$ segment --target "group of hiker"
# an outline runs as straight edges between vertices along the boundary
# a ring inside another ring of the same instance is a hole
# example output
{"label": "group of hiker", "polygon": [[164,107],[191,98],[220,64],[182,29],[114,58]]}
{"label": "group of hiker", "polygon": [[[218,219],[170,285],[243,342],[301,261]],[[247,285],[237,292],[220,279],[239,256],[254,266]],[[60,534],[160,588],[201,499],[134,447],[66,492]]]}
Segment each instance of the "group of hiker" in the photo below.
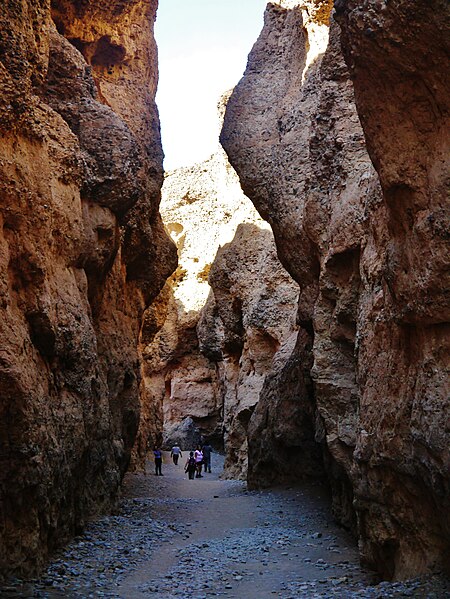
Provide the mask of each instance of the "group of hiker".
{"label": "group of hiker", "polygon": [[[203,444],[199,444],[195,450],[189,452],[189,456],[185,464],[184,472],[188,474],[188,479],[203,478],[202,471],[204,466],[204,472],[211,473],[211,458],[212,448],[208,441]],[[162,450],[156,446],[154,450],[155,471],[155,475],[162,475]],[[178,445],[173,445],[170,455],[176,467],[178,464],[179,458],[182,458],[182,451]]]}

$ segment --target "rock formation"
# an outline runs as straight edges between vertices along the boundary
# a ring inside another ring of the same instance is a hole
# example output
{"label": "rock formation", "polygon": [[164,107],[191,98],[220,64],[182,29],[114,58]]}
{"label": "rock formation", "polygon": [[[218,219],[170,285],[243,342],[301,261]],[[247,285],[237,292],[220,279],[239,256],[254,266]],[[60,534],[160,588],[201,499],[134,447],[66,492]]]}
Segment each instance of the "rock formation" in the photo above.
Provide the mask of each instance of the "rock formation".
{"label": "rock formation", "polygon": [[237,176],[221,149],[208,160],[192,167],[179,169],[166,175],[161,210],[166,227],[177,245],[179,254],[179,268],[161,293],[157,303],[147,312],[143,329],[145,366],[144,377],[146,391],[152,399],[151,405],[163,405],[164,442],[167,447],[176,440],[187,450],[200,434],[208,438],[218,447],[224,446],[226,457],[226,472],[228,476],[245,477],[247,462],[247,426],[266,376],[270,372],[273,357],[296,328],[295,318],[298,287],[278,262],[272,232],[242,192]]}
{"label": "rock formation", "polygon": [[160,419],[164,424],[164,446],[170,446],[175,440],[188,450],[201,434],[210,438],[216,446],[222,446],[223,404],[214,363],[200,352],[196,330],[200,312],[207,300],[209,291],[208,276],[218,248],[231,240],[239,223],[261,220],[251,203],[243,194],[236,175],[229,165],[224,152],[220,149],[206,161],[190,167],[178,169],[167,174],[164,182],[161,209],[166,228],[179,249],[179,267],[161,293],[154,307],[147,312],[143,328],[144,380],[145,391],[151,399],[150,404],[160,406]]}
{"label": "rock formation", "polygon": [[233,478],[245,477],[247,472],[247,429],[250,418],[260,398],[260,393],[266,378],[282,367],[290,352],[290,343],[296,336],[296,303],[298,296],[298,287],[281,265],[277,256],[272,233],[258,221],[253,224],[248,223],[240,224],[232,241],[219,250],[210,271],[209,280],[212,292],[202,313],[198,328],[201,351],[217,364],[218,375],[223,401],[224,444],[226,453],[225,468],[226,475]]}
{"label": "rock formation", "polygon": [[445,238],[448,137],[444,134],[448,110],[444,53],[448,39],[448,7],[441,0],[405,2],[373,0],[337,0],[335,14],[343,33],[332,17],[328,31],[331,2],[318,0],[307,2],[281,0],[267,7],[264,28],[250,55],[246,73],[229,100],[221,140],[245,192],[272,227],[281,260],[300,287],[298,321],[301,327],[292,358],[281,375],[267,382],[249,424],[249,480],[253,485],[273,483],[273,461],[265,459],[266,454],[290,455],[278,447],[284,414],[276,405],[296,386],[298,418],[292,419],[290,437],[308,443],[313,437],[322,445],[337,517],[358,534],[362,558],[385,576],[398,578],[446,566],[449,553],[449,431],[444,422],[449,405],[445,379],[448,317]]}
{"label": "rock formation", "polygon": [[162,153],[154,97],[157,78],[156,51],[152,33],[157,1],[126,0],[90,3],[67,0],[27,0],[4,1],[0,9],[0,134],[0,300],[2,314],[0,320],[0,572],[21,573],[38,570],[50,552],[82,527],[86,517],[111,506],[129,461],[139,422],[140,355],[137,348],[142,314],[176,266],[176,254],[164,231],[158,212],[162,172]]}
{"label": "rock formation", "polygon": [[[232,170],[219,152],[209,162],[167,177],[166,223],[180,254],[181,264],[169,283],[164,282],[177,266],[175,252],[164,231],[158,210],[163,174],[158,117],[154,101],[157,70],[153,29],[157,0],[9,0],[0,6],[0,310],[0,573],[31,573],[93,513],[110,508],[130,459],[139,466],[149,440],[158,440],[164,422],[170,434],[193,434],[193,427],[220,440],[224,428],[227,474],[241,477],[249,464],[248,481],[254,486],[321,474],[323,462],[332,488],[335,515],[357,534],[362,558],[385,576],[397,578],[447,567],[450,545],[448,392],[447,361],[448,351],[448,130],[448,3],[442,0],[337,0],[331,21],[332,0],[279,0],[268,5],[264,29],[249,58],[246,74],[229,99],[221,140],[246,192],[276,238],[246,204]],[[203,242],[194,249],[191,222]],[[300,288],[281,270],[276,254]]]}

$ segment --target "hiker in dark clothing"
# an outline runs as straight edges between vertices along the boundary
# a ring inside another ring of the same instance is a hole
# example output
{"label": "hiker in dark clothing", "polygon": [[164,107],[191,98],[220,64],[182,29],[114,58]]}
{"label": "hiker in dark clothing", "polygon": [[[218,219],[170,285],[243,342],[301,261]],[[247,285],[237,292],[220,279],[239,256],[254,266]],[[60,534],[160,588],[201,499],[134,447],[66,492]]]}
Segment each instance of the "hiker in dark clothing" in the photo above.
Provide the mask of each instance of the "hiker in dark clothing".
{"label": "hiker in dark clothing", "polygon": [[207,442],[203,445],[202,449],[203,457],[204,468],[204,472],[208,472],[211,473],[211,455],[212,449],[211,445]]}
{"label": "hiker in dark clothing", "polygon": [[155,471],[155,475],[163,475],[162,472],[162,451],[157,447],[155,447],[154,450]]}
{"label": "hiker in dark clothing", "polygon": [[188,459],[185,466],[185,472],[189,474],[188,475],[189,479],[194,479],[194,477],[196,469],[196,464],[193,451],[191,451]]}

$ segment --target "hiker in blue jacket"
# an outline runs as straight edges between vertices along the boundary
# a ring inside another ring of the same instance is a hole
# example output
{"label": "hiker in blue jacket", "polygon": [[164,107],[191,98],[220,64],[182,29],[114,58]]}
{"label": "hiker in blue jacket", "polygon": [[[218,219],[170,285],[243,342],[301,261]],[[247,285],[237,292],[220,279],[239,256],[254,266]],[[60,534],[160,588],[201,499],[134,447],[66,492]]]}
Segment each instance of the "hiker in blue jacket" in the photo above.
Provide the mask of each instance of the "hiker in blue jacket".
{"label": "hiker in blue jacket", "polygon": [[162,453],[161,449],[155,446],[153,453],[154,453],[155,471],[155,475],[161,475],[162,477]]}

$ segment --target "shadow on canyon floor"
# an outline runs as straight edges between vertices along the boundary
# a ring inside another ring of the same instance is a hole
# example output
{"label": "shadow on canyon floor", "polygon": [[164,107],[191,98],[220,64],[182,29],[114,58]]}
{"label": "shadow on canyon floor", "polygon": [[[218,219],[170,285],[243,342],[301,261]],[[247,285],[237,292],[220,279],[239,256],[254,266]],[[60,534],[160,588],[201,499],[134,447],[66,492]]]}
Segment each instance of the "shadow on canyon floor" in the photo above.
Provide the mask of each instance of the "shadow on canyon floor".
{"label": "shadow on canyon floor", "polygon": [[164,477],[154,477],[152,463],[147,463],[147,474],[128,474],[125,479],[121,504],[117,515],[101,518],[89,524],[84,534],[76,538],[59,557],[52,562],[41,579],[25,582],[17,580],[0,589],[1,597],[77,598],[100,597],[131,599],[154,597],[159,599],[219,597],[257,599],[274,596],[282,599],[297,598],[407,597],[444,599],[448,594],[450,587],[436,577],[399,583],[382,583],[372,587],[374,576],[360,567],[357,550],[349,536],[333,522],[326,492],[318,485],[306,485],[260,492],[249,492],[241,481],[219,480],[224,458],[213,454],[213,474],[207,474],[200,480],[187,480],[181,463],[175,468],[166,452],[163,468]]}

